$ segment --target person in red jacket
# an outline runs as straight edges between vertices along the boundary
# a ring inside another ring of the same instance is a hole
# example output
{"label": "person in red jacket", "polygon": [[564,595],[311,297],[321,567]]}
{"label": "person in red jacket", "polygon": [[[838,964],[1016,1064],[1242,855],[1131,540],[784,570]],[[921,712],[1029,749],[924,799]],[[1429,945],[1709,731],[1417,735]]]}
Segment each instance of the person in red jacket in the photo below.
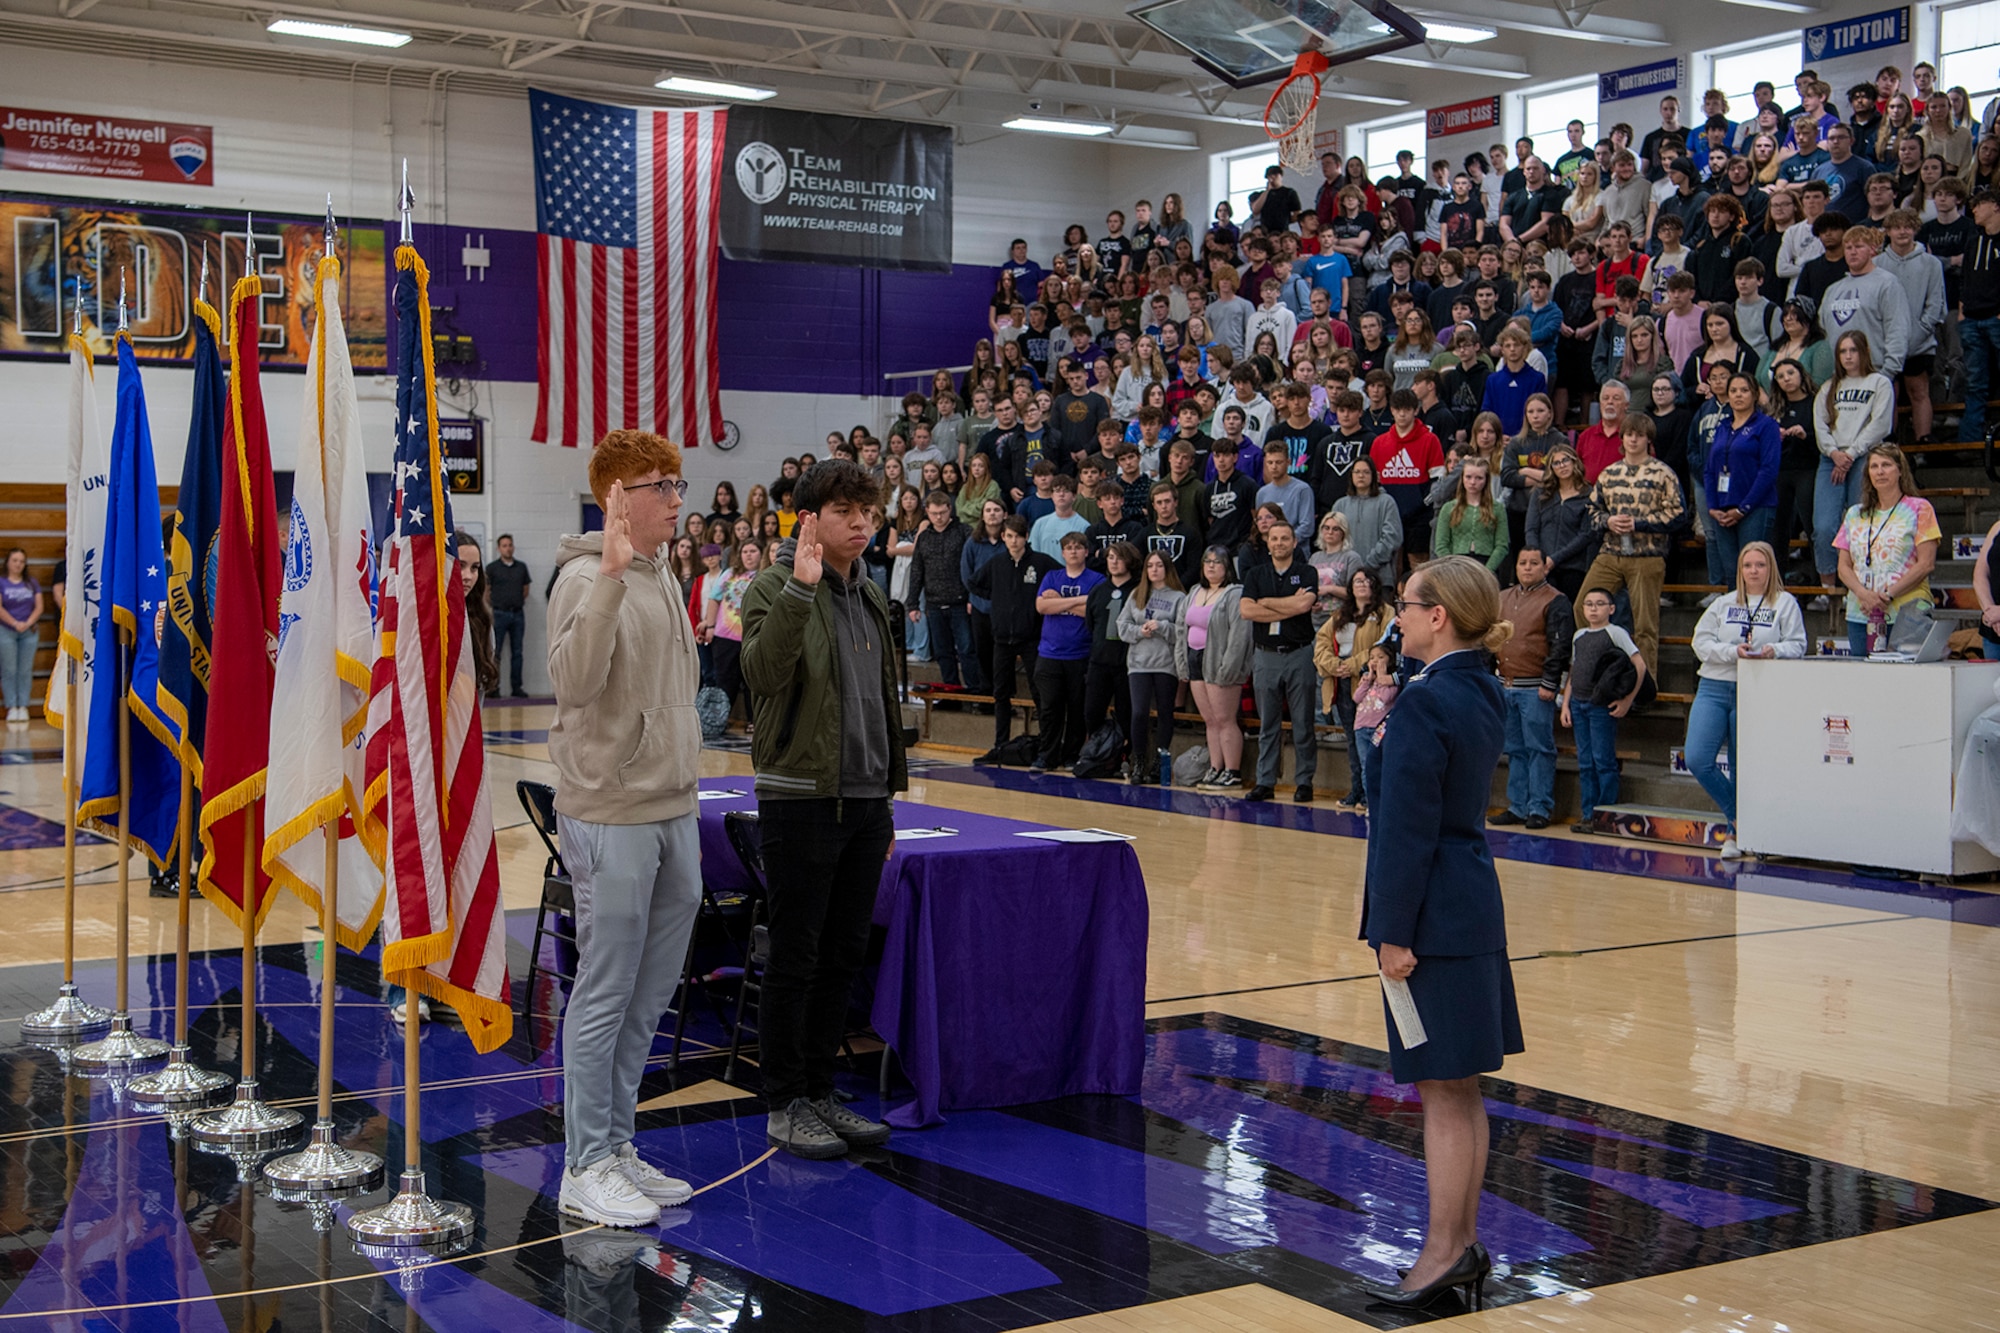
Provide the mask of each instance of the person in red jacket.
{"label": "person in red jacket", "polygon": [[1375,437],[1369,452],[1382,491],[1395,499],[1405,534],[1404,551],[1429,551],[1431,516],[1424,499],[1432,480],[1443,474],[1445,467],[1444,452],[1436,434],[1418,420],[1419,402],[1413,391],[1404,388],[1390,393],[1391,429]]}
{"label": "person in red jacket", "polygon": [[1576,448],[1584,464],[1586,484],[1593,484],[1605,468],[1618,461],[1623,455],[1623,423],[1629,409],[1629,393],[1625,384],[1616,380],[1606,380],[1599,389],[1600,420],[1577,434]]}

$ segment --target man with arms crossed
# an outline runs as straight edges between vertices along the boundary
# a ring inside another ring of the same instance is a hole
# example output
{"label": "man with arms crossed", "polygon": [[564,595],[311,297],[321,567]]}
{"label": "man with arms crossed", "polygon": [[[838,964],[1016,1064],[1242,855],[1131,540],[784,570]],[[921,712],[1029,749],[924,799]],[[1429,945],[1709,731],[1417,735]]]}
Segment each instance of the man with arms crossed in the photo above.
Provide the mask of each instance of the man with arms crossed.
{"label": "man with arms crossed", "polygon": [[861,467],[832,459],[809,470],[797,486],[798,529],[794,550],[760,574],[744,597],[742,671],[751,693],[755,726],[752,755],[770,903],[769,958],[762,989],[760,1047],[770,1143],[806,1159],[824,1159],[888,1141],[889,1127],[856,1114],[834,1097],[833,1066],[846,1024],[852,984],[865,958],[882,867],[893,848],[892,793],[907,788],[899,709],[889,647],[893,642],[886,598],[857,562],[877,527],[881,488]]}
{"label": "man with arms crossed", "polygon": [[619,429],[597,443],[589,464],[590,488],[604,512],[603,532],[563,538],[549,606],[549,667],[557,704],[548,747],[555,767],[559,846],[574,883],[579,964],[563,1020],[566,1160],[558,1201],[563,1214],[610,1226],[643,1227],[658,1222],[661,1207],[687,1203],[692,1189],[639,1159],[633,1145],[638,1090],[657,1025],[678,984],[700,898],[700,854],[695,793],[701,728],[693,706],[700,679],[697,649],[680,587],[659,552],[673,541],[686,489],[678,447],[655,434]]}

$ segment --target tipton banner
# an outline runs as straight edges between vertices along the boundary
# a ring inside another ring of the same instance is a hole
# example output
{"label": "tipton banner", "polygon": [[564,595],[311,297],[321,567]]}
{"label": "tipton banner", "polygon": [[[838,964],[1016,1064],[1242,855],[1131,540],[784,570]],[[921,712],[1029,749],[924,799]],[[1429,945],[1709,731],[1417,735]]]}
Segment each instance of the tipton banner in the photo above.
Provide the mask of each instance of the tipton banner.
{"label": "tipton banner", "polygon": [[213,131],[208,125],[183,124],[0,106],[0,169],[211,186],[213,182]]}
{"label": "tipton banner", "polygon": [[911,270],[949,271],[953,236],[953,144],[949,128],[771,109],[733,107],[728,111],[720,233],[723,252],[730,259],[822,263]]}
{"label": "tipton banner", "polygon": [[[110,354],[122,272],[127,282],[130,339],[139,358],[172,362],[189,360],[194,346],[194,307],[204,256],[209,264],[206,300],[220,309],[233,282],[246,273],[245,215],[226,214],[0,193],[0,356],[62,357],[78,294],[82,296],[85,337],[99,354]],[[315,323],[313,275],[323,241],[323,218],[257,214],[250,261],[264,280],[258,316],[262,362],[266,366],[305,366]],[[383,228],[344,225],[340,237],[344,312],[355,370],[386,370],[387,290]]]}

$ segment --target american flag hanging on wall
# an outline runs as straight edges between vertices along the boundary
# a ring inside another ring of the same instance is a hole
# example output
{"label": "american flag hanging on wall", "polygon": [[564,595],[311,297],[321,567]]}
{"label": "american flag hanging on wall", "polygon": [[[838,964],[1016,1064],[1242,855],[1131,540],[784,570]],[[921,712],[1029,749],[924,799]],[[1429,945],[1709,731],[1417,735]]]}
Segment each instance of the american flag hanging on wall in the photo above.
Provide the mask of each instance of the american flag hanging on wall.
{"label": "american flag hanging on wall", "polygon": [[716,344],[716,275],[725,112],[633,109],[531,91],[537,186],[539,323],[539,391],[534,440],[589,447],[613,428],[650,429],[688,448],[719,439],[722,429]]}

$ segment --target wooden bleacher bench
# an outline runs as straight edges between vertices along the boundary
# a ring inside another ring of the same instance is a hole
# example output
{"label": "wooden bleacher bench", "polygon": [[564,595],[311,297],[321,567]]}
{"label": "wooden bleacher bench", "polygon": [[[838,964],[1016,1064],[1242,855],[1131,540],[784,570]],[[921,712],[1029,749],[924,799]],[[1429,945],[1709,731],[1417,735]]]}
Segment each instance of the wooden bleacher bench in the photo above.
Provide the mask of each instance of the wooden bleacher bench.
{"label": "wooden bleacher bench", "polygon": [[1986,487],[1969,486],[1965,487],[1939,487],[1919,488],[1917,495],[1935,502],[1944,499],[1958,499],[1963,505],[1964,528],[1969,532],[1984,530],[1978,524],[1977,513],[1980,503],[1990,495],[1990,489]]}

